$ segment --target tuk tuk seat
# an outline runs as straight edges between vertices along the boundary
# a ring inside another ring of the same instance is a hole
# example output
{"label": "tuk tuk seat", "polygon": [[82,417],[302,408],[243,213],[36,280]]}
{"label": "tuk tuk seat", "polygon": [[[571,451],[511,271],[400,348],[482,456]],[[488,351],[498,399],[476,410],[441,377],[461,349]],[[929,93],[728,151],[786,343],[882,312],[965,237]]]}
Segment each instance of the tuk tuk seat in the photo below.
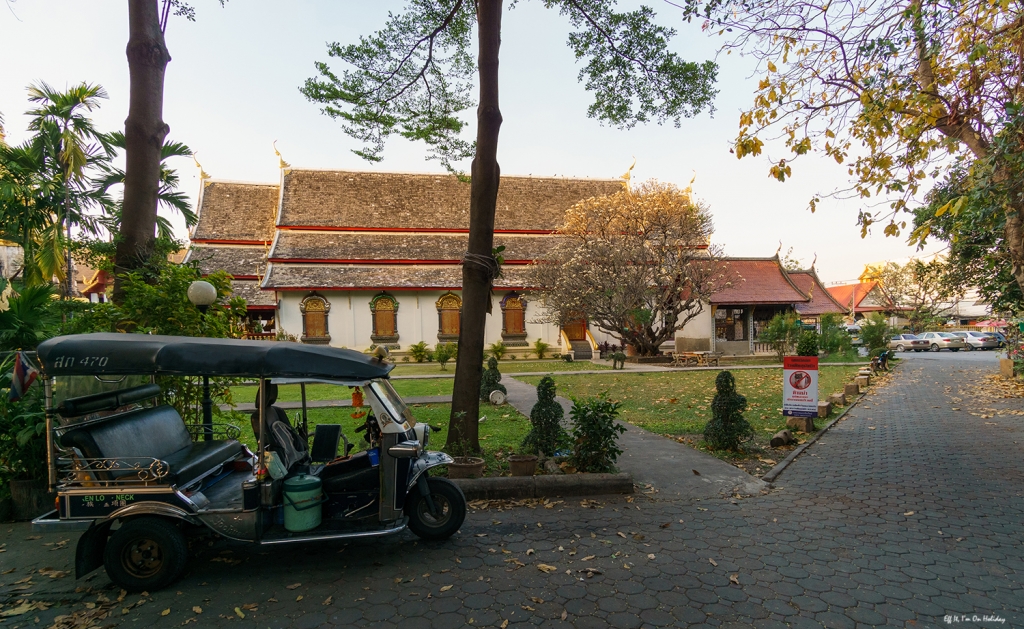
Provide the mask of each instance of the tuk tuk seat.
{"label": "tuk tuk seat", "polygon": [[[192,442],[183,420],[174,408],[167,404],[112,416],[108,420],[90,424],[70,430],[61,437],[61,445],[77,448],[86,459],[114,459],[124,457],[149,457],[165,461],[170,469],[164,481],[181,488],[219,469],[222,464],[232,461],[244,452],[242,445],[237,439]],[[130,471],[108,472],[93,470],[97,480],[111,480],[129,475]]]}

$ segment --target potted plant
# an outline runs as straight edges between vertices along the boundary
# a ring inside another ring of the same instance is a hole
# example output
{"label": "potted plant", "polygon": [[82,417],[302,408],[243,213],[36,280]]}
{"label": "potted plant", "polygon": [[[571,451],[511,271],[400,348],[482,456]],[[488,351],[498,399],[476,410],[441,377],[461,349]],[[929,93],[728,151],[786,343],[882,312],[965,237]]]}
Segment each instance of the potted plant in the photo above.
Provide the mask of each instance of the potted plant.
{"label": "potted plant", "polygon": [[510,466],[512,476],[531,476],[535,475],[537,467],[538,457],[532,454],[509,455],[508,459]]}
{"label": "potted plant", "polygon": [[452,479],[459,479],[478,478],[483,476],[484,471],[486,464],[483,458],[463,456],[465,457],[454,457],[454,462],[447,465],[448,469],[448,477]]}

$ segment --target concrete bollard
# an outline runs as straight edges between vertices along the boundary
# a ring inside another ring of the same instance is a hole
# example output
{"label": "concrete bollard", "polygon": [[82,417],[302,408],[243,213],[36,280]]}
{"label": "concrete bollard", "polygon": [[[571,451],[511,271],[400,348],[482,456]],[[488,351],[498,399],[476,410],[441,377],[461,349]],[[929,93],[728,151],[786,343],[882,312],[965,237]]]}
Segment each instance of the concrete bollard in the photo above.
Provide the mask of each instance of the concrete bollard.
{"label": "concrete bollard", "polygon": [[844,393],[834,393],[829,396],[828,400],[833,406],[837,407],[846,406],[846,397]]}
{"label": "concrete bollard", "polygon": [[847,383],[844,388],[844,395],[849,399],[856,397],[860,394],[860,386],[856,383]]}
{"label": "concrete bollard", "polygon": [[858,376],[855,380],[856,383],[861,390],[869,386],[870,382],[869,381],[869,376]]}
{"label": "concrete bollard", "polygon": [[807,417],[791,417],[787,419],[787,427],[794,430],[807,433],[814,432],[815,428],[813,418]]}
{"label": "concrete bollard", "polygon": [[830,415],[832,408],[832,404],[827,401],[820,401],[818,404],[818,418],[826,418]]}

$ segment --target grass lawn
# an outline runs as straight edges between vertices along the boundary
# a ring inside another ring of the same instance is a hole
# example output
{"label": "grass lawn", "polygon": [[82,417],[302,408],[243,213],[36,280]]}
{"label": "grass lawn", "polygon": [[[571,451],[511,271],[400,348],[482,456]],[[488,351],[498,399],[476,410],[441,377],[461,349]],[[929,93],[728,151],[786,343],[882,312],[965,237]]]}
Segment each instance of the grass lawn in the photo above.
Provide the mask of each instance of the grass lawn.
{"label": "grass lawn", "polygon": [[[398,393],[404,397],[451,395],[453,388],[453,379],[447,378],[431,379],[393,380],[392,384]],[[347,387],[328,384],[306,384],[306,401],[335,400],[346,400],[351,398],[351,390]],[[241,385],[233,387],[232,394],[235,403],[251,403],[255,402],[257,387],[254,385]],[[278,402],[297,402],[301,400],[301,392],[300,385],[280,385],[278,391]]]}
{"label": "grass lawn", "polygon": [[[607,391],[611,399],[621,402],[620,417],[625,421],[659,434],[696,437],[687,441],[695,446],[711,414],[710,406],[715,393],[716,371],[666,372],[620,372],[612,374],[567,375],[556,378],[558,393],[566,397],[591,397]],[[746,396],[749,408],[744,415],[754,428],[755,438],[751,452],[765,447],[774,433],[785,428],[785,419],[781,414],[782,386],[781,369],[733,370],[738,392]],[[858,368],[844,367],[822,367],[819,372],[819,399],[842,390],[842,386],[851,380]],[[524,381],[536,386],[540,379],[536,377],[524,377]],[[715,453],[724,458],[736,458],[734,453]]]}
{"label": "grass lawn", "polygon": [[[483,457],[487,463],[487,476],[509,474],[508,454],[514,453],[530,428],[530,420],[510,406],[494,407],[486,403],[481,403],[481,414],[487,418],[480,425],[480,442],[484,452]],[[355,428],[362,425],[366,418],[352,418],[353,408],[314,408],[307,411],[309,434],[314,434],[316,424],[341,424],[343,433],[355,445],[353,453],[367,449],[367,443]],[[451,408],[451,404],[424,404],[411,406],[415,419],[443,429],[432,434],[428,448],[432,450],[444,450]],[[242,429],[241,440],[255,452],[257,446],[246,416],[230,420]],[[301,423],[299,410],[287,410],[290,420],[294,423]]]}
{"label": "grass lawn", "polygon": [[[568,363],[561,360],[514,360],[504,359],[499,362],[499,371],[504,373],[553,372],[566,372],[590,370],[610,370],[609,366],[592,363],[588,361],[580,361]],[[394,376],[417,375],[454,375],[455,369],[455,362],[448,363],[446,370],[441,370],[440,365],[436,363],[406,363],[398,362],[390,375]]]}

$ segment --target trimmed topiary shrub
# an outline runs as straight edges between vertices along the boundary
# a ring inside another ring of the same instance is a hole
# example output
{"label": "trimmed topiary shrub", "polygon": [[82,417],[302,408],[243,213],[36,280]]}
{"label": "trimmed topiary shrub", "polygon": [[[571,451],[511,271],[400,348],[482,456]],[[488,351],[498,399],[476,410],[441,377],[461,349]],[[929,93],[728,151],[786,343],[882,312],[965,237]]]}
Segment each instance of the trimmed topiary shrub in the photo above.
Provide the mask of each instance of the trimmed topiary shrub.
{"label": "trimmed topiary shrub", "polygon": [[578,471],[602,473],[615,471],[615,462],[622,451],[617,445],[618,436],[627,430],[623,425],[615,422],[621,404],[607,400],[606,393],[594,398],[583,400],[573,399],[571,418],[573,425],[572,439],[573,443],[570,462]]}
{"label": "trimmed topiary shrub", "polygon": [[817,332],[812,330],[808,330],[801,333],[798,339],[796,351],[798,356],[817,356],[819,351],[819,336]]}
{"label": "trimmed topiary shrub", "polygon": [[552,456],[560,449],[567,447],[569,439],[568,435],[561,424],[564,414],[563,407],[555,400],[556,392],[555,381],[549,376],[542,378],[537,388],[538,400],[531,410],[530,417],[531,429],[522,442],[522,448],[524,452]]}
{"label": "trimmed topiary shrub", "polygon": [[712,403],[712,419],[705,425],[704,438],[710,448],[717,450],[736,450],[740,443],[753,439],[754,431],[742,414],[747,408],[746,397],[736,392],[734,376],[728,371],[721,371],[716,379],[716,394]]}
{"label": "trimmed topiary shrub", "polygon": [[498,369],[498,361],[494,356],[488,357],[487,368],[483,372],[481,381],[480,398],[483,401],[487,401],[490,395],[493,391],[498,390],[507,395],[507,390],[505,386],[499,383],[502,377]]}

